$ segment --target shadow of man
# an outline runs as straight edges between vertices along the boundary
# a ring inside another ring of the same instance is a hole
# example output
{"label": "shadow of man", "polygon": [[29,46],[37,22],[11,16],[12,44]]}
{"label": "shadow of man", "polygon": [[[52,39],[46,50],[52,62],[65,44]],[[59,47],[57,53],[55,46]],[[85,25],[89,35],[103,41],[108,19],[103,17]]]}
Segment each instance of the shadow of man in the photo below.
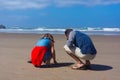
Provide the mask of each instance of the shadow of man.
{"label": "shadow of man", "polygon": [[113,67],[107,65],[95,64],[91,64],[91,69],[89,70],[99,71],[103,71],[112,69]]}

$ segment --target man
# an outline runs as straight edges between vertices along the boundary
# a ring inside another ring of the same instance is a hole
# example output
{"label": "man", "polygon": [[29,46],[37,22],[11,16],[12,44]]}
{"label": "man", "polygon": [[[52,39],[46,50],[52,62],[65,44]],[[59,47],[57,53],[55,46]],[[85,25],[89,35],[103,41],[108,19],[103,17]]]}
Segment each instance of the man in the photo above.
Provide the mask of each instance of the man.
{"label": "man", "polygon": [[[67,40],[67,42],[65,46],[64,47],[64,48],[67,53],[68,54],[78,63],[73,66],[72,65],[72,69],[85,69],[90,68],[90,63],[91,65],[90,60],[94,59],[95,56],[97,52],[92,41],[88,35],[84,34],[79,31],[75,31],[72,29],[67,29],[66,28],[65,33]],[[84,63],[79,59],[81,59],[85,60],[85,63]]]}

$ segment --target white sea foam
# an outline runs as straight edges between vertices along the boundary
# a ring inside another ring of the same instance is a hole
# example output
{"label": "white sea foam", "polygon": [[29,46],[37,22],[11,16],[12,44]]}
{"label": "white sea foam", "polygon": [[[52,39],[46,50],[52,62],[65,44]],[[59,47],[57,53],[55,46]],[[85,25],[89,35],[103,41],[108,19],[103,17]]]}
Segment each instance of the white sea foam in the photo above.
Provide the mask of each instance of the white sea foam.
{"label": "white sea foam", "polygon": [[120,28],[103,28],[104,31],[120,31]]}
{"label": "white sea foam", "polygon": [[[15,27],[11,27],[13,28],[1,29],[0,28],[0,32],[9,33],[37,33],[38,34],[45,33],[60,34],[64,34],[64,32],[66,28],[47,28],[43,27],[33,28],[25,28]],[[113,35],[120,35],[120,28],[119,27],[117,28],[113,28],[105,27],[107,28],[95,27],[91,27],[83,28],[85,27],[81,28],[73,28],[74,30],[78,30],[86,33],[89,34],[100,35],[98,34],[106,35],[104,34],[110,35],[108,34]]]}

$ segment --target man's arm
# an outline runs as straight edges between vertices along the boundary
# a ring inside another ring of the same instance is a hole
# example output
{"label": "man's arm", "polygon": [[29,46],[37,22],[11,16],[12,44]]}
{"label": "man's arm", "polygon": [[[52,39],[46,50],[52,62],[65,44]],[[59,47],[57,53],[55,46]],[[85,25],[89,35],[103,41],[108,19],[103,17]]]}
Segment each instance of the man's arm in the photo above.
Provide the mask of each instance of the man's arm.
{"label": "man's arm", "polygon": [[67,41],[67,46],[69,47],[73,47],[74,45],[75,35],[75,31],[71,31],[69,35],[69,37]]}

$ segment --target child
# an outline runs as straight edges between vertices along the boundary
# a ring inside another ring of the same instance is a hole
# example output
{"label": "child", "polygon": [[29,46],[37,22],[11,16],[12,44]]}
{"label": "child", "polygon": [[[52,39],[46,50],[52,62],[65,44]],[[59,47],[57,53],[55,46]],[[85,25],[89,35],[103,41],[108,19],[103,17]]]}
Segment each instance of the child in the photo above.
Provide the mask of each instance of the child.
{"label": "child", "polygon": [[36,67],[40,67],[42,62],[43,62],[47,65],[50,65],[50,61],[52,57],[54,62],[56,64],[57,64],[55,52],[54,43],[55,42],[53,36],[51,34],[47,33],[48,34],[44,34],[44,36],[40,39],[38,40],[35,46],[32,51],[31,56],[31,63]]}

